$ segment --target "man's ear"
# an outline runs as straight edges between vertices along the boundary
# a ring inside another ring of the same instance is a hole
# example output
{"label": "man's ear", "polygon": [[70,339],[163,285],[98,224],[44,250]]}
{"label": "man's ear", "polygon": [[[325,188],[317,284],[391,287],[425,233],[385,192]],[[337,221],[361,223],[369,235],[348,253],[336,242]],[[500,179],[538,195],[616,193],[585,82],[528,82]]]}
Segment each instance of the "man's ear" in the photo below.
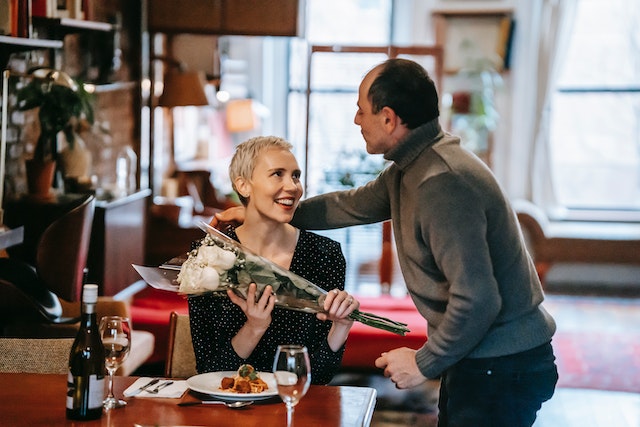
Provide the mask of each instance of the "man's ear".
{"label": "man's ear", "polygon": [[394,110],[387,106],[382,108],[380,113],[383,123],[383,124],[387,129],[388,133],[392,133],[400,123],[400,117],[396,114]]}

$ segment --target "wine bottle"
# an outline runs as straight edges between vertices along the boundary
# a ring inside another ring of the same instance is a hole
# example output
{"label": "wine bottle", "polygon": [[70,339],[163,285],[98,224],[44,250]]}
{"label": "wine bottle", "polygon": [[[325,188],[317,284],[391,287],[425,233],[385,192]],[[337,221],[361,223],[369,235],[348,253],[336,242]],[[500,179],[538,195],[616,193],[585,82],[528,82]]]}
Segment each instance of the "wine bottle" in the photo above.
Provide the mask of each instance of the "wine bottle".
{"label": "wine bottle", "polygon": [[68,419],[79,420],[87,420],[98,419],[102,416],[105,385],[105,353],[101,340],[95,307],[98,295],[98,285],[88,284],[83,286],[81,325],[70,352],[66,404],[66,415]]}

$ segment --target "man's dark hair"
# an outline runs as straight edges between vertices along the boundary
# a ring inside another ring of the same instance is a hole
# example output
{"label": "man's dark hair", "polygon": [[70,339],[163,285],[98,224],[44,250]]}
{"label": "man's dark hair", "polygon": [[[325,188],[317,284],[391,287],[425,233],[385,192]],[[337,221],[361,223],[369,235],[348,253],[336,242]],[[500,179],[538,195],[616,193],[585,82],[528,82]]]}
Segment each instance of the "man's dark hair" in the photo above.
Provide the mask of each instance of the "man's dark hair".
{"label": "man's dark hair", "polygon": [[379,74],[373,81],[368,93],[374,113],[378,113],[385,105],[392,109],[409,129],[413,129],[434,119],[439,117],[438,96],[435,84],[423,67],[414,61],[396,58],[385,61]]}

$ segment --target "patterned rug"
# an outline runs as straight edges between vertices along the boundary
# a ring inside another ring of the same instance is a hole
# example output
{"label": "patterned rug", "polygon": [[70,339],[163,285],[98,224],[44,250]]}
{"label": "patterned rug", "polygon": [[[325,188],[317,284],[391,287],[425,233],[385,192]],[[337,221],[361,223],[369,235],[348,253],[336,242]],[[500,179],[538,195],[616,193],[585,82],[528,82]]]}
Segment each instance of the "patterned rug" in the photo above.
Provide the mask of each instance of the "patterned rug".
{"label": "patterned rug", "polygon": [[553,341],[556,352],[559,375],[558,387],[583,388],[640,393],[640,334],[624,334],[580,332],[568,333],[558,332]]}
{"label": "patterned rug", "polygon": [[558,387],[583,388],[640,393],[640,299],[619,298],[550,296],[547,302],[548,309],[558,322],[558,331],[554,337],[553,344],[556,355],[559,372]]}

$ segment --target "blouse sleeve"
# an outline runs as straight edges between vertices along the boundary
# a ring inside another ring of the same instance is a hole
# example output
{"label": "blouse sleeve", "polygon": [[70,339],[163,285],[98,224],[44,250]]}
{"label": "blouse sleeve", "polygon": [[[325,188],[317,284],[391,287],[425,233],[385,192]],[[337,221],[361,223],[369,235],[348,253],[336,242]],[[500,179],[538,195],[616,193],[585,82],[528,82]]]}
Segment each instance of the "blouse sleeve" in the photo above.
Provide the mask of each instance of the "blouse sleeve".
{"label": "blouse sleeve", "polygon": [[188,301],[189,307],[190,324],[194,351],[196,358],[196,368],[199,373],[222,371],[236,371],[240,365],[244,363],[244,359],[240,358],[234,350],[230,340],[236,335],[240,322],[245,322],[237,312],[243,313],[225,297],[209,294],[190,297]]}

